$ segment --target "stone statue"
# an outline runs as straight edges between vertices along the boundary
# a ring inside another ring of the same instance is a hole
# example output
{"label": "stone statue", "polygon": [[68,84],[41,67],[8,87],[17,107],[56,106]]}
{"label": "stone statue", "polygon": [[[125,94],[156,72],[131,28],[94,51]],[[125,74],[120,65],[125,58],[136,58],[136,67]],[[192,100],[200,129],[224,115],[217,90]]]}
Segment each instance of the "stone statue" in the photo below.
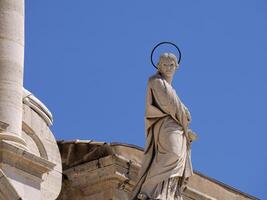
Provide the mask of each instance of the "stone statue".
{"label": "stone statue", "polygon": [[177,95],[171,84],[175,72],[179,67],[176,56],[171,53],[165,53],[160,56],[157,66],[159,71],[149,79],[147,87],[146,108],[145,120],[146,130],[146,144],[144,152],[144,156],[142,166],[139,173],[139,179],[134,189],[130,198],[131,200],[135,200],[139,199],[143,200],[147,199],[160,200],[182,200],[182,196],[181,194],[184,181],[188,179],[193,173],[191,161],[191,156],[190,145],[192,141],[196,139],[196,135],[188,128],[191,118],[189,111],[181,101]]}

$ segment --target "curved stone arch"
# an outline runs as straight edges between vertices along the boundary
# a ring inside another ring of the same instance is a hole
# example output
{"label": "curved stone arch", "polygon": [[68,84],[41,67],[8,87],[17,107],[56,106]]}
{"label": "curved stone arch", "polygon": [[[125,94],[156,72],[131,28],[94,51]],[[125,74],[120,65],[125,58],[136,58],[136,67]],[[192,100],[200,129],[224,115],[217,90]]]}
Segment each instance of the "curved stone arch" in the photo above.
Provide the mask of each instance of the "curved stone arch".
{"label": "curved stone arch", "polygon": [[24,122],[22,124],[22,129],[35,143],[37,147],[41,157],[48,160],[48,156],[45,148],[41,140],[31,127]]}
{"label": "curved stone arch", "polygon": [[55,164],[54,168],[44,176],[42,178],[43,180],[40,186],[40,194],[43,200],[52,199],[56,199],[59,194],[61,190],[62,170],[62,166],[60,153],[54,136],[49,127],[52,123],[52,115],[42,102],[35,97],[29,92],[24,90],[23,101],[23,111],[22,136],[26,143],[29,151],[43,159]]}

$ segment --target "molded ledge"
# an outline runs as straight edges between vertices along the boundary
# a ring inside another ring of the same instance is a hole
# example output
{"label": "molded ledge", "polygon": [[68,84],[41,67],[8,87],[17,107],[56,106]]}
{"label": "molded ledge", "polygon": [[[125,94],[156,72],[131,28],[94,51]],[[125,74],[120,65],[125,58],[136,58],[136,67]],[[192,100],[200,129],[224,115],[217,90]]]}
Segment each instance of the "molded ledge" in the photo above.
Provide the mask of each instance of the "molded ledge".
{"label": "molded ledge", "polygon": [[53,122],[53,118],[52,114],[46,106],[36,97],[30,92],[24,88],[23,91],[23,103],[27,105],[31,108],[45,121],[48,126],[51,126]]}
{"label": "molded ledge", "polygon": [[208,195],[194,189],[189,187],[186,187],[184,191],[183,190],[183,194],[185,197],[189,197],[190,199],[205,200],[216,200],[216,199]]}
{"label": "molded ledge", "polygon": [[42,175],[47,172],[52,170],[55,166],[55,164],[47,160],[37,156],[29,152],[11,144],[6,141],[1,141],[0,144],[0,166],[6,164],[12,167],[14,167],[23,171],[40,179],[42,179]]}

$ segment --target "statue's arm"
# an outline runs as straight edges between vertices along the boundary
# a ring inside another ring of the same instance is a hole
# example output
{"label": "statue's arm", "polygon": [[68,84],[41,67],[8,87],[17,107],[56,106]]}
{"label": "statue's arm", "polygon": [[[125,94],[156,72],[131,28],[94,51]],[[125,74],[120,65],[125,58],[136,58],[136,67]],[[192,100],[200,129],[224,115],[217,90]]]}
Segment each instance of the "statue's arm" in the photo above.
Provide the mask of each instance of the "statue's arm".
{"label": "statue's arm", "polygon": [[176,117],[179,121],[184,129],[185,130],[187,130],[189,125],[189,123],[191,119],[190,113],[189,112],[185,106],[183,104],[179,98],[176,98],[175,104],[177,107],[178,108],[176,113]]}
{"label": "statue's arm", "polygon": [[169,91],[164,82],[162,79],[154,79],[149,81],[149,88],[151,88],[153,97],[156,102],[155,102],[160,108],[164,112],[172,116],[183,128],[185,132],[185,135],[187,138],[190,142],[188,130],[189,123],[191,119],[191,116],[188,110],[176,95],[173,95],[172,91]]}
{"label": "statue's arm", "polygon": [[182,127],[186,130],[188,128],[189,118],[191,119],[189,111],[188,110],[187,112],[185,107],[180,100],[176,95],[173,95],[172,91],[169,91],[168,87],[166,87],[165,83],[162,79],[159,78],[150,80],[150,87],[152,88],[152,92],[156,102],[165,113],[170,114],[173,118],[177,120]]}
{"label": "statue's arm", "polygon": [[150,80],[150,84],[152,89],[152,92],[156,102],[164,112],[170,115],[176,120],[186,129],[188,125],[188,121],[184,107],[184,106],[177,96],[173,94],[173,93],[166,85],[165,81],[159,78],[158,78]]}
{"label": "statue's arm", "polygon": [[174,102],[175,102],[175,99],[171,93],[172,92],[168,90],[163,80],[161,79],[153,79],[149,81],[149,87],[151,90],[151,91],[153,98],[153,104],[158,107],[165,113],[170,115],[174,117],[176,112],[177,107],[176,109]]}

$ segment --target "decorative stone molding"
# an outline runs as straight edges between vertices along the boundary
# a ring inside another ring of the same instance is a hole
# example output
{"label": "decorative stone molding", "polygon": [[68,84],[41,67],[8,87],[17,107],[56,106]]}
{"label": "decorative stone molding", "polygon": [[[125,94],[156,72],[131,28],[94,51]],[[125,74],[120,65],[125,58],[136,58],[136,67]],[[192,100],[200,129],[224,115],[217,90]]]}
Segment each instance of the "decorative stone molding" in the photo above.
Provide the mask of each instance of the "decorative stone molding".
{"label": "decorative stone molding", "polygon": [[[58,147],[55,139],[49,127],[52,123],[52,115],[44,105],[32,95],[27,93],[28,97],[27,97],[29,104],[23,104],[22,112],[22,129],[19,137],[14,134],[10,134],[7,131],[8,124],[0,121],[0,169],[2,173],[0,181],[0,199],[7,200],[19,199],[28,200],[52,200],[56,199],[61,190],[62,170],[61,159]],[[14,196],[10,196],[12,192]]]}
{"label": "decorative stone molding", "polygon": [[203,200],[216,200],[216,199],[212,197],[197,190],[189,187],[188,188],[187,186],[183,192],[183,196],[190,199]]}
{"label": "decorative stone molding", "polygon": [[[22,136],[25,141],[30,152],[38,157],[47,161],[53,163],[54,167],[48,172],[44,173],[43,178],[42,176],[42,181],[39,186],[38,193],[39,197],[34,199],[43,200],[52,200],[56,199],[59,194],[61,189],[62,179],[62,167],[61,158],[57,143],[54,136],[49,127],[50,125],[40,113],[42,110],[39,110],[40,112],[38,112],[31,106],[24,103],[23,106]],[[47,112],[46,113],[52,121],[52,114]],[[48,109],[42,104],[38,105],[43,105],[42,109]],[[31,97],[33,96],[31,93]]]}
{"label": "decorative stone molding", "polygon": [[37,98],[30,92],[24,88],[23,91],[23,103],[27,105],[31,108],[46,122],[48,126],[51,126],[53,122],[53,117],[51,113],[47,107]]}
{"label": "decorative stone molding", "polygon": [[0,187],[0,200],[15,200],[19,199],[28,200],[55,200],[60,192],[62,175],[61,159],[55,138],[49,128],[52,124],[52,114],[43,103],[27,90],[23,90],[24,52],[24,26],[25,0],[0,0],[0,96]]}
{"label": "decorative stone molding", "polygon": [[[0,195],[4,196],[3,200],[8,200],[19,199],[28,200],[35,199],[42,200],[41,191],[41,185],[46,175],[54,169],[55,164],[28,151],[19,147],[11,142],[2,140],[0,143],[0,167],[2,174],[2,180],[6,180],[3,183],[6,188],[7,186],[9,191],[1,192],[2,186],[0,190]],[[13,197],[10,196],[13,195]]]}
{"label": "decorative stone molding", "polygon": [[0,166],[7,165],[11,166],[9,167],[14,167],[38,178],[42,181],[42,178],[43,174],[47,172],[52,170],[55,166],[55,164],[47,160],[37,156],[25,150],[4,141],[0,141]]}
{"label": "decorative stone molding", "polygon": [[35,144],[37,149],[38,149],[38,153],[41,155],[39,156],[45,159],[48,160],[48,157],[47,152],[45,146],[41,140],[32,128],[24,122],[22,124],[22,130],[26,135],[32,139]]}

